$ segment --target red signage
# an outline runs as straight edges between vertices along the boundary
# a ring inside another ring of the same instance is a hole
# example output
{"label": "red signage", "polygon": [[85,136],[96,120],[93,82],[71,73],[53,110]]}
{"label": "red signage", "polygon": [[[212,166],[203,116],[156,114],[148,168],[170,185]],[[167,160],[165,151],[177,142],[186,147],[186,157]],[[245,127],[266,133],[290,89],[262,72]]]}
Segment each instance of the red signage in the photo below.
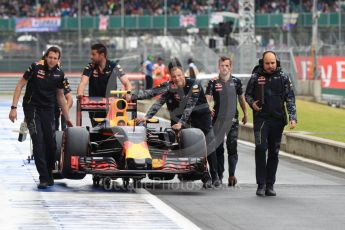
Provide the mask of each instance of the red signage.
{"label": "red signage", "polygon": [[[345,89],[345,56],[324,56],[318,58],[318,71],[319,79],[322,79],[322,88],[328,88]],[[312,72],[312,58],[304,56],[295,56],[294,58],[297,70],[297,80],[304,80],[313,79]]]}

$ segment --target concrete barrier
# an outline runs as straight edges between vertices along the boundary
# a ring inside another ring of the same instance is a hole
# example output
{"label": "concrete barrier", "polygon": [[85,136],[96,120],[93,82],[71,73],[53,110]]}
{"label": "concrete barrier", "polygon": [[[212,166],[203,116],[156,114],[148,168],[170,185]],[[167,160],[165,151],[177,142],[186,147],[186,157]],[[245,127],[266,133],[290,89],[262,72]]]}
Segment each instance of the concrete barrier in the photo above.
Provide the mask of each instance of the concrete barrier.
{"label": "concrete barrier", "polygon": [[[315,137],[303,134],[288,132],[284,132],[282,137],[281,150],[292,154],[316,160],[333,165],[340,167],[345,168],[345,143],[341,142],[333,141],[328,139]],[[249,123],[245,125],[240,125],[239,134],[239,139],[242,140],[254,143],[253,125]],[[138,101],[138,110],[143,112],[147,112],[149,108],[155,101]],[[158,112],[157,116],[169,119],[169,114],[165,106]]]}
{"label": "concrete barrier", "polygon": [[[345,143],[331,140],[323,138],[316,137],[303,134],[290,132],[284,132],[283,135],[281,145],[281,150],[292,154],[320,161],[326,163],[345,168]],[[239,135],[239,139],[255,143],[254,142],[253,125],[251,124],[240,125]]]}
{"label": "concrete barrier", "polygon": [[301,96],[312,96],[316,102],[321,102],[321,80],[297,80],[297,84],[295,88],[296,94],[296,95]]}
{"label": "concrete barrier", "polygon": [[285,133],[286,141],[286,152],[320,161],[344,168],[345,168],[345,143],[306,135],[295,133]]}

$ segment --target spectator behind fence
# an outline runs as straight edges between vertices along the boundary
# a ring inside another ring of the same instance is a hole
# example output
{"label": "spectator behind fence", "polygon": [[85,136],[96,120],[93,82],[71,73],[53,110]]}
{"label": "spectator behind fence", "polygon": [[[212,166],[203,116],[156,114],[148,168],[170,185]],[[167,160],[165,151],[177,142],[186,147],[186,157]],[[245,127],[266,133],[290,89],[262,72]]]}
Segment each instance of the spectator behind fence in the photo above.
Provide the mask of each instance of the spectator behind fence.
{"label": "spectator behind fence", "polygon": [[192,58],[189,58],[188,61],[188,68],[186,72],[185,71],[185,76],[188,77],[193,78],[191,79],[196,79],[198,74],[199,74],[199,71]]}
{"label": "spectator behind fence", "polygon": [[[15,17],[41,17],[48,16],[77,17],[78,13],[78,2],[70,0],[63,0],[45,1],[39,0],[37,5],[35,1],[1,1],[0,6],[0,17],[4,18]],[[230,12],[238,12],[239,8],[238,0],[230,0],[214,1],[210,5],[205,1],[194,1],[184,0],[182,1],[168,1],[167,14],[169,15],[208,14],[209,7],[215,12],[223,11]],[[164,15],[164,1],[142,0],[125,0],[124,9],[126,15]],[[82,16],[115,15],[121,15],[121,0],[115,0],[111,1],[105,0],[97,1],[82,1]],[[277,1],[273,0],[264,1],[260,0],[255,0],[255,13],[286,13],[286,0]],[[312,0],[290,0],[289,8],[291,12],[312,12]],[[317,7],[320,12],[336,12],[339,8],[338,4],[336,0],[320,0]]]}

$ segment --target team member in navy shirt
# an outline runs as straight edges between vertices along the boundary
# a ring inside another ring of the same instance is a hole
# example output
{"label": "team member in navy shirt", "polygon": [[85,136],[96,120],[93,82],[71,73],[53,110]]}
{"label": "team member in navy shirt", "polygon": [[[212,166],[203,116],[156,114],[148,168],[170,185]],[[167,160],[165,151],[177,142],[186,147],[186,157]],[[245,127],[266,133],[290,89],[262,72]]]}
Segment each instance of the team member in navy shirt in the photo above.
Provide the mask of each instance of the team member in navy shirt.
{"label": "team member in navy shirt", "polygon": [[50,47],[44,55],[44,59],[32,64],[27,70],[19,81],[15,89],[11,110],[9,114],[9,118],[13,123],[17,118],[17,104],[23,87],[27,84],[26,91],[23,100],[23,106],[25,118],[29,130],[33,145],[33,151],[36,167],[39,174],[39,180],[38,189],[44,189],[54,184],[52,173],[54,166],[54,157],[56,149],[55,132],[55,123],[54,112],[57,98],[68,126],[72,126],[69,115],[63,89],[64,73],[58,65],[61,54],[60,50],[56,47]]}
{"label": "team member in navy shirt", "polygon": [[[109,91],[117,89],[117,79],[119,79],[123,85],[126,90],[130,91],[132,87],[130,82],[124,72],[121,66],[115,62],[107,59],[107,51],[106,47],[102,44],[94,44],[91,48],[91,62],[84,68],[80,82],[77,91],[77,95],[80,96],[84,95],[84,90],[87,84],[89,84],[89,96],[103,97],[107,97],[111,96]],[[92,118],[102,118],[106,117],[106,112],[90,112],[89,114],[93,127],[97,124]]]}

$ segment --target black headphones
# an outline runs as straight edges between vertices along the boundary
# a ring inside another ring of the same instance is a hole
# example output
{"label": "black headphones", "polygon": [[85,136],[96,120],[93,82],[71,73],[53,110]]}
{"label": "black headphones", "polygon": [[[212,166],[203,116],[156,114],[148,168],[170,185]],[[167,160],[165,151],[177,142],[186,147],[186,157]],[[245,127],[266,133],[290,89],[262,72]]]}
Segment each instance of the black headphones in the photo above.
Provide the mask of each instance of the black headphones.
{"label": "black headphones", "polygon": [[263,60],[265,56],[267,53],[271,53],[274,54],[274,55],[276,58],[277,67],[280,67],[280,63],[281,64],[279,59],[274,51],[267,50],[269,51],[265,51],[262,55],[262,57],[263,58],[259,59],[259,65],[262,66],[263,66]]}

